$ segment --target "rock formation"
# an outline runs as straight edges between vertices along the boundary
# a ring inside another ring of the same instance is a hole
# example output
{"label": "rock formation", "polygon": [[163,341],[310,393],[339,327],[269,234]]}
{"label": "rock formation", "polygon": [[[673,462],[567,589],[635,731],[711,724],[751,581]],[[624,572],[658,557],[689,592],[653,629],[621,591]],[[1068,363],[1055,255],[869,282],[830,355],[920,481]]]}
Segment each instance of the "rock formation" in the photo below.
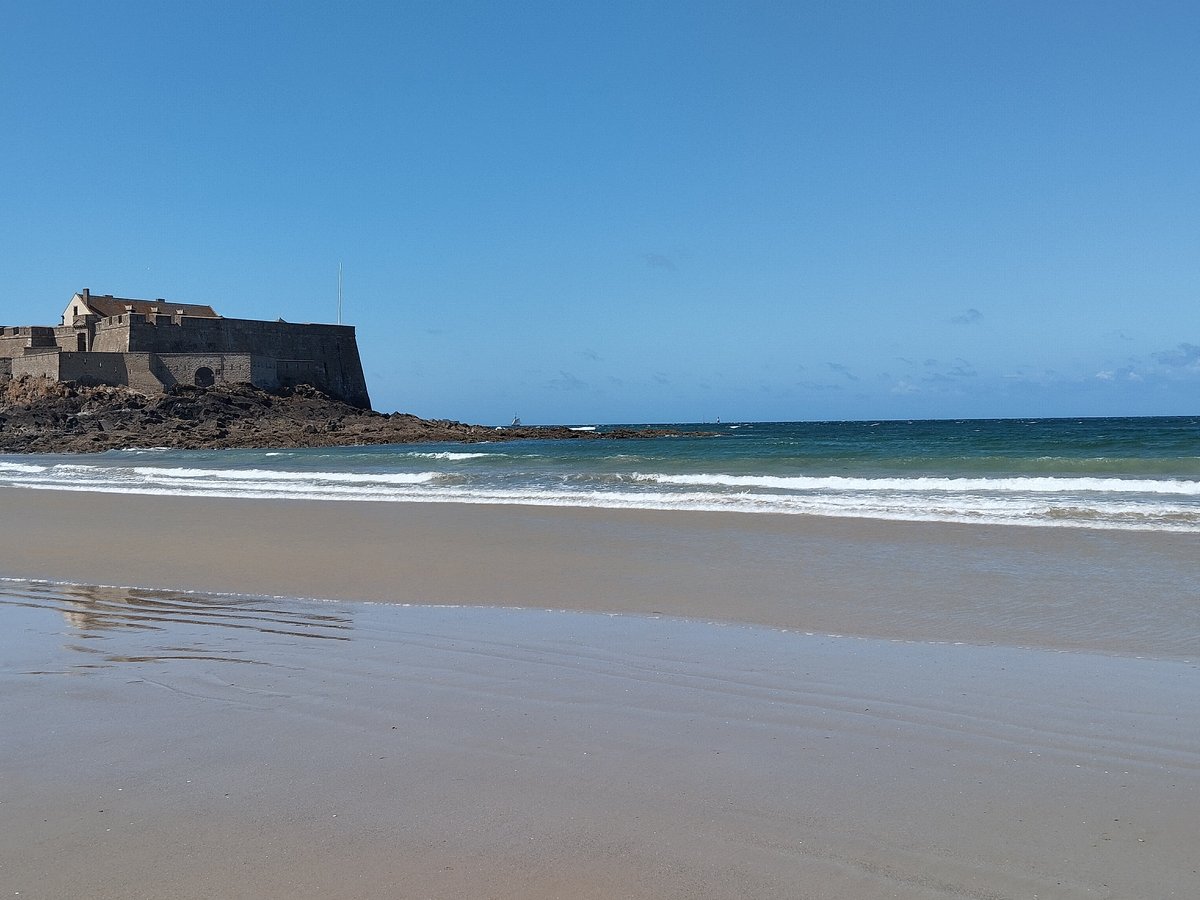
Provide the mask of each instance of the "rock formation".
{"label": "rock formation", "polygon": [[177,385],[160,395],[148,395],[123,387],[100,386],[88,387],[27,376],[18,378],[0,377],[0,453],[98,452],[111,449],[160,447],[181,449],[288,448],[424,442],[474,442],[537,438],[583,439],[662,436],[671,432],[645,429],[625,429],[588,432],[561,427],[515,426],[500,428],[440,420],[427,420],[401,413],[383,414],[335,400],[306,384],[272,393],[246,384],[200,387]]}

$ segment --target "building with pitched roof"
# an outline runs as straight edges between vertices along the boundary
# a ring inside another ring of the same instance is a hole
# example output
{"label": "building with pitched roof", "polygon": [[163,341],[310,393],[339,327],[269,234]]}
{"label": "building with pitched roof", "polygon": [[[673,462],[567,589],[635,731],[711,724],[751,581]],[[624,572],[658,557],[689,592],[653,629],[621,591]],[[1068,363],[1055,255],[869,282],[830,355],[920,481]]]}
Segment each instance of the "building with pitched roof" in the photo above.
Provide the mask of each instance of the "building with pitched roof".
{"label": "building with pitched roof", "polygon": [[129,312],[145,315],[174,314],[205,318],[219,318],[212,306],[169,302],[160,298],[152,301],[115,297],[111,295],[92,295],[88,288],[74,295],[60,319],[60,325],[73,324],[75,319],[80,316],[94,316],[98,318],[109,318]]}

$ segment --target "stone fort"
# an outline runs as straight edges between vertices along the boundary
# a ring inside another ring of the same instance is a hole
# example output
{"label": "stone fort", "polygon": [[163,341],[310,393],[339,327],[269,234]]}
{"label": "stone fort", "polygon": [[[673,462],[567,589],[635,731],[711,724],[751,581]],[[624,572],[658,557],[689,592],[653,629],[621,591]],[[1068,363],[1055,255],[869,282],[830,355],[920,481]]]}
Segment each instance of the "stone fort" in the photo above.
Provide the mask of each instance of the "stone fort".
{"label": "stone fort", "polygon": [[125,386],[144,393],[160,393],[180,383],[205,387],[221,384],[249,383],[269,391],[307,383],[335,398],[360,408],[371,408],[353,326],[223,318],[210,306],[94,295],[86,288],[72,296],[57,326],[0,327],[0,375],[31,375],[84,385]]}

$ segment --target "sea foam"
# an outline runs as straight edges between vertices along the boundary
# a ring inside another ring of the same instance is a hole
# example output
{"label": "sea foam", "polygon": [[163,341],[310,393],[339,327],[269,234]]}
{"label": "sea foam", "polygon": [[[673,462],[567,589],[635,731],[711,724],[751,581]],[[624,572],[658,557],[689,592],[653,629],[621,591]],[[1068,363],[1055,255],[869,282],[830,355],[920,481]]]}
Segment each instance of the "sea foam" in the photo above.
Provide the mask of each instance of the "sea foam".
{"label": "sea foam", "polygon": [[255,469],[220,469],[136,467],[131,471],[148,479],[182,479],[248,482],[269,482],[376,484],[420,484],[432,481],[442,474],[437,472],[401,473],[370,473],[286,471]]}
{"label": "sea foam", "polygon": [[1121,478],[1055,477],[950,478],[921,476],[906,478],[885,477],[861,478],[838,476],[746,476],[723,474],[652,474],[634,473],[631,478],[664,485],[720,486],[801,491],[833,490],[838,491],[948,492],[956,493],[997,492],[1038,493],[1155,493],[1200,496],[1200,481]]}

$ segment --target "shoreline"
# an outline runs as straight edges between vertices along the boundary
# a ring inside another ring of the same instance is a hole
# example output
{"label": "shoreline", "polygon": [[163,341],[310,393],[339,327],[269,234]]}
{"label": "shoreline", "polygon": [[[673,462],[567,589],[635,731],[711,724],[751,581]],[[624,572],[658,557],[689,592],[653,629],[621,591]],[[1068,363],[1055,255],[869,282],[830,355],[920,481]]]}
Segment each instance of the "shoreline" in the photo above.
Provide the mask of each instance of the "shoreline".
{"label": "shoreline", "polygon": [[1200,583],[1194,536],[1182,534],[843,519],[763,514],[422,503],[194,498],[40,490],[0,487],[0,575],[20,579],[216,593],[411,604],[515,607],[670,616],[887,639],[963,642],[1200,659],[1200,613],[1187,586]]}

